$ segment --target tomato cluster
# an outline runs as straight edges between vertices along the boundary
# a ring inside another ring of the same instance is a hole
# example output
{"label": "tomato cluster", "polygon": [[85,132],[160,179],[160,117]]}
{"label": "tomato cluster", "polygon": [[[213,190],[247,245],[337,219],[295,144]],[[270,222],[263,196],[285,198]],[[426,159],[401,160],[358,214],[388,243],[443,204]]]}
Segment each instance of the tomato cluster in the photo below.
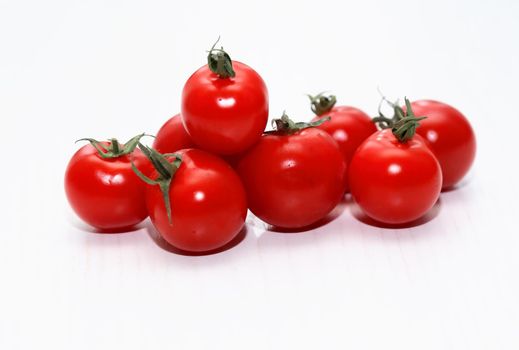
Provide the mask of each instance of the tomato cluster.
{"label": "tomato cluster", "polygon": [[101,231],[125,231],[148,217],[163,239],[178,249],[191,252],[209,252],[222,247],[234,239],[244,227],[248,209],[268,225],[298,231],[320,222],[342,201],[348,192],[366,215],[379,222],[387,224],[407,224],[425,215],[437,201],[441,191],[452,188],[465,176],[474,160],[476,147],[474,133],[467,119],[455,108],[440,102],[428,100],[410,102],[406,98],[404,106],[384,100],[392,107],[394,114],[390,119],[381,113],[373,119],[358,108],[347,106],[336,106],[336,97],[323,93],[310,97],[311,108],[315,115],[309,122],[295,122],[285,114],[273,121],[273,130],[265,131],[268,118],[268,92],[262,77],[249,66],[231,59],[223,49],[213,46],[209,52],[206,65],[197,70],[186,82],[181,96],[181,112],[167,121],[158,132],[151,147],[141,144],[142,133],[123,144],[114,139],[102,142],[92,139],[81,139],[90,142],[75,153],[68,165],[65,176],[65,190],[71,206],[82,220]]}

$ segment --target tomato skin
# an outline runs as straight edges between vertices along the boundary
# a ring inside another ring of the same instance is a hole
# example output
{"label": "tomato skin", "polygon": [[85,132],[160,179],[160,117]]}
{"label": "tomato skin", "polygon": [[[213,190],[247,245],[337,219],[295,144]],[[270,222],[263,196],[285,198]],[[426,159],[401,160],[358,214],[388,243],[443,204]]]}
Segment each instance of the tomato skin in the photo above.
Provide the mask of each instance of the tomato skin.
{"label": "tomato skin", "polygon": [[427,144],[437,158],[442,169],[443,177],[442,189],[449,189],[458,183],[466,174],[469,170],[475,158],[476,150],[476,141],[474,132],[470,124],[464,115],[460,111],[449,105],[441,102],[430,100],[420,100],[412,102],[411,106],[416,116],[427,116],[427,119],[420,121],[420,125],[417,129],[417,133],[425,139]]}
{"label": "tomato skin", "polygon": [[308,128],[289,135],[271,134],[264,135],[256,145],[240,159],[237,165],[238,172],[245,186],[250,210],[263,221],[274,226],[285,228],[301,228],[312,224],[323,218],[334,209],[343,197],[345,184],[344,177],[346,165],[337,144],[329,134],[316,128]]}
{"label": "tomato skin", "polygon": [[[172,224],[169,223],[162,194],[158,186],[148,186],[146,201],[151,220],[156,229],[167,242],[182,250],[190,252],[206,252],[222,247],[236,237],[243,227],[247,212],[246,194],[240,179],[228,164],[219,158],[201,150],[191,149],[178,151],[182,156],[182,162],[171,182],[169,194],[171,205]],[[156,173],[151,177],[157,177]]]}
{"label": "tomato skin", "polygon": [[[74,154],[67,167],[65,175],[65,189],[68,201],[75,212],[84,222],[100,230],[123,230],[134,226],[146,218],[148,214],[145,202],[146,185],[136,176],[131,167],[131,158],[137,167],[145,173],[151,172],[151,167],[145,156],[137,148],[132,155],[127,155],[111,159],[102,159],[95,148],[91,145],[85,145]],[[109,145],[108,141],[103,144]]]}
{"label": "tomato skin", "polygon": [[425,215],[433,206],[438,199],[441,190],[442,176],[439,163],[422,138],[417,135],[406,143],[399,143],[389,128],[378,132],[369,137],[356,151],[350,164],[349,174],[351,194],[356,202],[366,215],[380,222],[390,224],[399,224],[408,223]]}
{"label": "tomato skin", "polygon": [[156,135],[153,145],[154,148],[161,153],[173,153],[179,150],[196,147],[183,125],[180,114],[177,114],[164,123]]}
{"label": "tomato skin", "polygon": [[263,80],[253,69],[244,64],[233,60],[233,66],[237,76],[233,78],[220,78],[205,65],[196,71],[187,81],[183,89],[181,114],[184,126],[194,142],[202,149],[220,155],[230,155],[243,152],[259,140],[265,128],[268,117],[268,96],[267,89]]}
{"label": "tomato skin", "polygon": [[[339,146],[345,160],[347,168],[355,151],[365,139],[377,131],[376,127],[369,116],[361,110],[354,107],[346,106],[336,106],[329,111],[313,118],[312,121],[315,121],[327,116],[331,117],[330,121],[325,122],[316,128],[318,128],[325,131],[332,136]],[[346,191],[349,191],[347,172],[345,177],[346,187]]]}

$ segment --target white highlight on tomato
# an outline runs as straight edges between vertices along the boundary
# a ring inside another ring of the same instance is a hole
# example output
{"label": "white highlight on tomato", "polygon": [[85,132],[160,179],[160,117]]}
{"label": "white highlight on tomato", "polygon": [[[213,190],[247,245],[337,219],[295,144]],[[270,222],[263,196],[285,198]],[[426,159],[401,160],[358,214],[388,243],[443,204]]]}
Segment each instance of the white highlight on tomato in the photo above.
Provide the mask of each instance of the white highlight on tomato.
{"label": "white highlight on tomato", "polygon": [[396,175],[400,173],[401,171],[402,170],[400,165],[396,164],[390,164],[388,168],[388,173],[392,175]]}
{"label": "white highlight on tomato", "polygon": [[348,138],[348,134],[343,130],[336,130],[333,134],[333,138],[340,141],[346,141]]}
{"label": "white highlight on tomato", "polygon": [[233,107],[234,106],[236,102],[234,98],[232,97],[228,98],[218,98],[217,102],[220,107],[225,108]]}
{"label": "white highlight on tomato", "polygon": [[194,195],[195,200],[198,201],[203,201],[205,198],[205,193],[204,193],[200,191],[196,191]]}
{"label": "white highlight on tomato", "polygon": [[291,168],[295,166],[296,165],[296,161],[292,159],[288,159],[284,161],[283,160],[282,167],[284,169]]}
{"label": "white highlight on tomato", "polygon": [[118,185],[123,183],[124,181],[124,179],[122,175],[120,174],[114,174],[116,175],[108,174],[103,172],[101,176],[102,182],[107,185]]}
{"label": "white highlight on tomato", "polygon": [[437,141],[438,137],[438,134],[433,130],[429,130],[426,136],[429,141],[433,143]]}

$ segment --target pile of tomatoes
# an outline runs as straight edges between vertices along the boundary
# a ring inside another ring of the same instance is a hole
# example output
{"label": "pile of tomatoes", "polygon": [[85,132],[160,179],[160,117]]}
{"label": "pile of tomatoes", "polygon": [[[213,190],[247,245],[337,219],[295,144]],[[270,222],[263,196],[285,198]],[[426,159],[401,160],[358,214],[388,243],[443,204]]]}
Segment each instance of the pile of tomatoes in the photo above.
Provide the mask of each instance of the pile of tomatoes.
{"label": "pile of tomatoes", "polygon": [[164,240],[181,250],[192,252],[209,252],[222,247],[235,238],[243,228],[248,210],[269,225],[294,231],[302,230],[323,220],[343,199],[348,192],[366,215],[379,222],[387,224],[406,224],[423,217],[437,201],[442,190],[453,188],[467,173],[475,157],[476,145],[474,133],[467,119],[456,109],[444,103],[430,100],[410,101],[406,98],[404,105],[382,100],[391,106],[394,116],[388,117],[381,113],[373,119],[356,107],[336,106],[335,96],[322,93],[310,98],[311,108],[315,115],[309,122],[295,122],[285,114],[273,121],[273,130],[265,131],[268,119],[268,94],[266,85],[258,73],[245,64],[232,60],[226,52],[213,46],[208,55],[208,62],[186,81],[181,98],[181,113],[168,120],[157,133],[152,148],[143,144],[140,139],[151,135],[139,134],[123,144],[114,139],[102,142],[92,139],[81,139],[89,142],[74,154],[67,167],[65,178],[65,189],[70,205],[82,220],[101,231],[115,232],[128,230],[148,217]]}

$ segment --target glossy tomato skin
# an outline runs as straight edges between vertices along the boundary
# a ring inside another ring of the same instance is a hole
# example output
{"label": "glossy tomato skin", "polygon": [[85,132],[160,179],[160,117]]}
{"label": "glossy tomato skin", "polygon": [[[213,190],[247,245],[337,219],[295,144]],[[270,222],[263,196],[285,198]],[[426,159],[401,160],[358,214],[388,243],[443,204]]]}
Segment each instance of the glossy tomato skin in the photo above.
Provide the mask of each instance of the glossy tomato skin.
{"label": "glossy tomato skin", "polygon": [[[312,122],[327,116],[331,116],[330,121],[322,123],[318,128],[325,131],[332,136],[339,146],[345,160],[347,168],[355,151],[361,143],[371,135],[377,131],[376,127],[369,116],[361,110],[354,107],[346,106],[337,106],[319,116],[314,117]],[[345,177],[346,187],[346,191],[349,191],[347,173]]]}
{"label": "glossy tomato skin", "polygon": [[184,126],[192,139],[200,148],[219,155],[229,155],[241,153],[258,141],[264,131],[268,117],[268,96],[267,89],[263,80],[253,69],[244,64],[233,60],[233,65],[236,76],[232,78],[220,78],[205,65],[196,71],[187,81],[183,89],[181,114]]}
{"label": "glossy tomato skin", "polygon": [[136,176],[131,167],[130,158],[143,173],[151,173],[151,167],[143,154],[137,148],[132,154],[110,159],[104,159],[100,157],[96,149],[91,145],[85,145],[76,152],[71,159],[65,172],[65,189],[68,200],[72,208],[79,217],[88,224],[100,230],[122,230],[130,228],[145,219],[148,215],[145,201],[146,185]]}
{"label": "glossy tomato skin", "polygon": [[172,245],[182,250],[190,252],[206,252],[222,247],[236,237],[243,227],[246,217],[247,209],[246,196],[243,186],[239,177],[228,164],[219,158],[201,150],[191,149],[178,151],[182,156],[182,162],[171,183],[169,194],[171,205],[172,224],[169,223],[161,191],[158,186],[149,186],[147,192],[147,205],[152,223],[164,239]]}
{"label": "glossy tomato skin", "polygon": [[269,224],[277,227],[293,229],[308,226],[320,220],[333,210],[343,197],[345,184],[344,179],[346,165],[337,144],[329,134],[316,128],[308,128],[289,135],[269,134],[262,137],[259,142],[240,159],[237,165],[238,172],[245,186],[250,210],[259,218]]}
{"label": "glossy tomato skin", "polygon": [[373,134],[359,147],[354,155],[350,164],[349,174],[351,194],[356,202],[366,215],[380,222],[390,224],[401,224],[411,222],[425,215],[433,206],[438,199],[441,190],[442,176],[439,163],[422,138],[417,135],[406,143],[399,143],[389,128]]}
{"label": "glossy tomato skin", "polygon": [[192,148],[195,146],[189,135],[183,126],[180,114],[177,114],[164,123],[156,135],[153,145],[154,148],[161,153],[173,153],[182,149]]}
{"label": "glossy tomato skin", "polygon": [[420,125],[417,129],[417,133],[422,136],[439,161],[443,175],[443,189],[447,189],[451,188],[459,182],[466,174],[469,170],[475,158],[476,150],[476,140],[474,132],[470,124],[463,114],[453,107],[447,104],[441,102],[430,100],[421,100],[412,102],[411,106],[416,116],[425,116],[428,118],[420,121]]}

